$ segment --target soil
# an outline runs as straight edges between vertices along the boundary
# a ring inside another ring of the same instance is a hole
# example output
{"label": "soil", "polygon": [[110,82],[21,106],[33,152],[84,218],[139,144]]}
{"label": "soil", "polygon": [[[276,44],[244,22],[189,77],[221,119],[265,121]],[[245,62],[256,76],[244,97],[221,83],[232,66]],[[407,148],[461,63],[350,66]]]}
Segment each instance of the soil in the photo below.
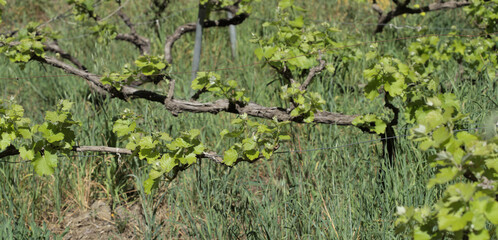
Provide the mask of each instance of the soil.
{"label": "soil", "polygon": [[50,228],[54,233],[61,234],[67,231],[67,232],[63,237],[63,239],[140,239],[141,233],[141,226],[144,226],[144,221],[143,212],[140,204],[136,203],[128,207],[122,206],[118,206],[113,212],[110,206],[105,202],[100,200],[93,203],[89,209],[84,211],[78,210],[75,211],[66,215],[60,224],[50,224]]}

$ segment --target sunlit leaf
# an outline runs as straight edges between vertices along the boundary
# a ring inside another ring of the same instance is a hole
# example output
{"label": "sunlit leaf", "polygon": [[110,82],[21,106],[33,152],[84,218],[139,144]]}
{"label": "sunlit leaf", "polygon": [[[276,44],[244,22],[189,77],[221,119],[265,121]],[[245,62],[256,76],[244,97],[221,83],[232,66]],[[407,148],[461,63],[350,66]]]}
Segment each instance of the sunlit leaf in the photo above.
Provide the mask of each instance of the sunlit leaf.
{"label": "sunlit leaf", "polygon": [[238,157],[238,155],[237,151],[233,149],[230,149],[225,151],[223,161],[226,165],[232,166],[236,161]]}

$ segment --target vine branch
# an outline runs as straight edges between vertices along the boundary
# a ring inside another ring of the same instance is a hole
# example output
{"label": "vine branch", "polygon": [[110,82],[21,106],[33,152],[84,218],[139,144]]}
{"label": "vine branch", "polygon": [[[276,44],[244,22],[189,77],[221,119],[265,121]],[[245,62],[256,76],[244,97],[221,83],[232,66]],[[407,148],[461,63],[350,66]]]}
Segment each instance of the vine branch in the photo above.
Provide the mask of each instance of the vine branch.
{"label": "vine branch", "polygon": [[[172,55],[172,48],[175,42],[183,36],[184,34],[195,31],[196,27],[196,22],[191,22],[193,23],[188,23],[178,27],[175,31],[171,36],[167,37],[164,49],[165,60],[170,64],[173,62]],[[204,22],[203,25],[204,28],[219,27],[225,27],[231,25],[236,25],[241,24],[244,20],[248,18],[248,14],[243,13],[235,16],[229,19],[209,20]]]}
{"label": "vine branch", "polygon": [[[108,85],[103,85],[100,81],[99,76],[80,69],[78,69],[55,58],[47,56],[46,58],[36,57],[33,60],[48,64],[85,79],[89,84],[93,88],[101,93],[107,93],[114,97],[125,101],[138,98],[160,103],[175,116],[182,112],[205,113],[217,114],[221,112],[226,112],[236,114],[242,114],[246,113],[250,116],[266,119],[271,119],[276,118],[280,121],[291,121],[300,123],[304,121],[298,117],[292,117],[287,109],[275,107],[267,107],[254,103],[241,104],[235,103],[230,103],[227,99],[202,103],[194,101],[179,100],[148,90],[142,90],[127,86],[123,86],[120,91]],[[328,112],[318,112],[315,116],[314,123],[345,125],[352,125],[352,121],[358,115],[346,115],[338,113]]]}
{"label": "vine branch", "polygon": [[139,49],[140,53],[140,55],[146,55],[150,53],[150,42],[147,38],[140,36],[135,33],[130,33],[126,34],[117,34],[115,38],[116,40],[120,40],[132,43],[134,45]]}
{"label": "vine branch", "polygon": [[69,61],[77,67],[82,70],[87,70],[87,69],[84,65],[79,62],[79,60],[70,54],[62,50],[58,44],[57,41],[51,41],[53,42],[48,42],[44,43],[44,49],[47,51],[55,53],[60,55],[60,57]]}
{"label": "vine branch", "polygon": [[309,73],[307,77],[303,83],[300,87],[301,92],[302,91],[305,90],[314,78],[316,74],[320,73],[325,67],[326,63],[326,61],[321,59],[321,55],[320,53],[319,60],[319,65],[312,68]]}
{"label": "vine branch", "polygon": [[118,15],[128,27],[130,29],[130,33],[126,34],[118,34],[115,39],[129,42],[133,44],[139,49],[140,53],[140,55],[145,55],[150,54],[150,52],[151,44],[149,39],[145,37],[141,36],[137,34],[133,24],[130,19],[126,14],[121,11],[118,11]]}
{"label": "vine branch", "polygon": [[407,7],[411,1],[410,0],[402,1],[392,0],[395,4],[395,8],[387,13],[382,10],[375,1],[373,2],[372,9],[378,13],[379,15],[378,23],[374,33],[375,34],[382,32],[384,28],[391,20],[400,15],[407,14],[418,14],[424,12],[436,11],[450,9],[454,9],[470,5],[472,3],[470,0],[462,1],[450,1],[446,2],[440,1],[416,8]]}

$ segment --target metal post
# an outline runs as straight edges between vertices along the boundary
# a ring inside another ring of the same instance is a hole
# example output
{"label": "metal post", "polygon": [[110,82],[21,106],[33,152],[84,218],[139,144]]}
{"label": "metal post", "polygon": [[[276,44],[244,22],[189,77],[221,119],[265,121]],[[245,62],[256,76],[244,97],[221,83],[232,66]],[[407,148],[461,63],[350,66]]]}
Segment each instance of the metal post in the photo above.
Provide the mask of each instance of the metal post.
{"label": "metal post", "polygon": [[[229,32],[231,47],[232,55],[232,59],[236,60],[238,56],[237,51],[237,42],[236,33],[236,29],[234,25],[229,25]],[[230,12],[228,12],[227,15],[230,20],[233,16],[234,15]]]}
{"label": "metal post", "polygon": [[199,70],[199,66],[202,47],[202,39],[203,23],[206,16],[206,12],[207,10],[205,6],[203,5],[199,5],[198,18],[196,24],[196,30],[195,41],[194,52],[192,68],[192,76],[191,80],[193,81],[196,77],[197,73]]}

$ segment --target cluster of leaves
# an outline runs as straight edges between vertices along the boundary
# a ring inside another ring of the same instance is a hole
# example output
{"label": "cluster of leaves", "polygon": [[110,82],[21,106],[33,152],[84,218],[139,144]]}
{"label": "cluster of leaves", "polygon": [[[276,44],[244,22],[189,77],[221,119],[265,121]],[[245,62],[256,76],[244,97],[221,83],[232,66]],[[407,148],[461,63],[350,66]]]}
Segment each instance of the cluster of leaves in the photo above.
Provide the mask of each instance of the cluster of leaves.
{"label": "cluster of leaves", "polygon": [[[390,104],[396,99],[401,99],[407,106],[407,114],[412,113],[411,109],[412,105],[419,106],[419,99],[426,95],[428,91],[434,91],[437,84],[434,80],[422,77],[420,73],[414,70],[412,66],[406,64],[395,58],[387,56],[379,56],[375,50],[376,45],[372,45],[373,51],[366,54],[367,60],[374,60],[370,67],[365,70],[363,74],[368,83],[365,87],[365,94],[368,99],[373,100],[383,92],[385,94],[384,99],[386,104]],[[384,133],[387,125],[390,121],[388,116],[376,114],[370,114],[357,117],[352,123],[361,128],[365,128],[378,134]],[[411,119],[411,116],[407,116],[407,119]]]}
{"label": "cluster of leaves", "polygon": [[[418,39],[408,47],[407,64],[398,59],[387,56],[381,56],[375,51],[376,45],[371,46],[375,50],[366,54],[366,60],[374,60],[370,67],[364,71],[364,76],[368,83],[365,88],[365,94],[368,99],[372,100],[382,93],[386,92],[385,103],[390,103],[396,98],[401,100],[405,106],[404,119],[409,123],[414,123],[418,112],[426,110],[425,98],[435,96],[438,90],[439,80],[433,77],[433,73],[440,70],[451,61],[455,61],[461,64],[464,68],[479,72],[485,72],[490,80],[495,80],[498,72],[498,57],[493,50],[497,48],[498,37],[487,38],[479,37],[471,40],[459,39],[444,41],[435,36]],[[379,133],[383,133],[384,125],[389,121],[383,116],[370,114],[356,118],[354,124],[360,127],[365,127]]]}
{"label": "cluster of leaves", "polygon": [[[114,122],[113,130],[120,139],[127,142],[126,148],[132,151],[133,155],[131,155],[147,161],[151,168],[149,173],[149,177],[144,183],[145,192],[150,193],[152,189],[157,188],[160,178],[171,173],[176,174],[175,168],[184,169],[195,163],[200,156],[206,150],[204,145],[200,142],[199,137],[201,132],[196,129],[192,129],[186,132],[182,132],[179,137],[173,139],[168,134],[163,132],[147,133],[137,127],[137,123],[138,117],[128,110],[125,110],[121,117]],[[275,119],[272,121],[270,126],[254,121],[249,120],[245,113],[230,123],[237,128],[231,131],[225,129],[219,134],[225,138],[229,138],[237,142],[224,152],[223,163],[230,166],[240,159],[247,161],[252,161],[261,157],[270,158],[277,148],[280,141],[287,140],[291,138],[287,135],[282,134],[282,126],[288,124],[288,122],[279,122]]]}
{"label": "cluster of leaves", "polygon": [[[329,46],[340,47],[339,43],[333,41],[332,34],[337,32],[338,30],[334,28],[329,28],[325,31],[319,30],[317,26],[312,24],[305,24],[303,15],[295,16],[294,12],[301,12],[305,10],[295,5],[293,0],[284,0],[279,2],[277,10],[276,20],[271,22],[264,22],[263,28],[272,28],[276,29],[276,33],[268,37],[255,37],[253,41],[259,43],[260,47],[255,50],[255,55],[260,59],[265,59],[267,63],[273,67],[281,70],[288,69],[292,71],[301,71],[309,69],[318,64],[317,58],[319,54],[324,52]],[[332,72],[335,70],[331,67],[326,68]]]}
{"label": "cluster of leaves", "polygon": [[479,73],[484,71],[491,80],[495,79],[498,72],[498,57],[495,53],[498,46],[498,36],[492,36],[488,38],[483,37],[479,37],[471,39],[463,39],[459,38],[452,40],[442,40],[434,35],[430,37],[421,38],[414,42],[409,47],[409,58],[413,61],[415,69],[425,77],[427,77],[436,70],[441,70],[445,63],[454,60],[462,64],[465,68],[474,70]]}
{"label": "cluster of leaves", "polygon": [[[72,12],[76,21],[80,22],[84,22],[90,20],[96,21],[89,28],[93,36],[97,37],[97,41],[100,43],[108,44],[110,40],[113,40],[117,35],[117,25],[109,23],[103,19],[99,18],[96,12],[96,4],[102,4],[97,1],[93,0],[65,0],[68,4],[73,6]],[[119,5],[120,1],[116,0]],[[101,0],[104,1],[110,1],[108,0]]]}
{"label": "cluster of leaves", "polygon": [[271,125],[266,125],[255,121],[251,121],[247,116],[247,114],[244,114],[233,120],[230,123],[237,127],[231,131],[224,129],[220,134],[223,138],[227,137],[237,141],[229,149],[224,152],[223,162],[227,165],[232,166],[240,158],[246,161],[253,161],[262,157],[269,159],[277,148],[278,149],[280,141],[290,140],[288,135],[283,134],[283,126],[289,123],[288,121],[280,122],[276,119],[271,120]]}
{"label": "cluster of leaves", "polygon": [[321,96],[317,93],[304,90],[300,90],[300,85],[297,83],[293,83],[290,88],[288,85],[284,85],[281,89],[280,97],[284,100],[289,101],[296,105],[290,113],[292,117],[302,117],[304,122],[311,123],[314,119],[315,113],[324,110],[323,107],[325,103]]}
{"label": "cluster of leaves", "polygon": [[30,119],[24,117],[24,109],[19,105],[15,104],[11,102],[4,102],[4,100],[0,99],[0,130],[1,134],[0,145],[0,151],[4,150],[12,144],[19,138],[29,139],[32,137],[30,124],[31,123]]}
{"label": "cluster of leaves", "polygon": [[485,29],[487,33],[496,33],[498,30],[498,0],[473,0],[471,4],[464,9],[468,15],[476,21],[480,25]]}
{"label": "cluster of leaves", "polygon": [[[75,146],[75,137],[74,126],[82,125],[77,121],[73,120],[70,110],[73,104],[66,100],[60,102],[55,111],[46,111],[45,120],[42,124],[32,125],[30,119],[24,117],[24,110],[21,106],[8,101],[4,103],[3,99],[0,103],[0,152],[9,148],[18,149],[21,158],[32,162],[35,170],[39,175],[52,175],[60,155],[66,155],[73,151]],[[126,142],[126,148],[132,152],[132,157],[146,160],[150,167],[149,177],[144,184],[145,191],[149,193],[156,188],[161,177],[168,177],[169,173],[178,168],[176,171],[186,168],[195,163],[200,156],[204,154],[205,148],[199,139],[201,131],[194,129],[180,133],[180,136],[174,139],[164,132],[148,133],[137,127],[138,116],[126,109],[121,116],[113,123],[113,131],[122,141]],[[247,115],[242,115],[231,123],[236,126],[235,130],[229,131],[225,129],[219,134],[223,137],[229,138],[237,142],[224,153],[223,163],[231,166],[240,158],[246,161],[252,161],[260,157],[270,158],[277,148],[280,141],[291,139],[288,135],[282,135],[282,126],[289,122],[278,122],[275,118],[269,126],[248,119]]]}
{"label": "cluster of leaves", "polygon": [[466,68],[475,70],[476,72],[481,73],[482,72],[487,73],[488,78],[491,80],[496,80],[498,72],[498,56],[495,54],[498,49],[498,36],[494,36],[489,38],[480,37],[467,41],[461,43],[455,40],[451,45],[448,50],[452,52],[455,56],[454,57],[458,59],[462,59],[464,64]]}
{"label": "cluster of leaves", "polygon": [[[431,84],[419,86],[417,92],[412,91],[409,103],[405,115],[408,121],[418,124],[412,131],[413,140],[421,142],[419,148],[424,151],[431,150],[437,152],[430,159],[431,167],[438,167],[438,174],[427,183],[429,188],[442,184],[454,183],[446,187],[442,197],[433,207],[425,206],[421,208],[405,207],[398,207],[399,216],[397,223],[399,232],[409,228],[411,235],[418,239],[437,239],[447,236],[461,237],[465,235],[472,239],[490,239],[488,229],[495,231],[498,224],[498,204],[495,199],[498,193],[496,181],[498,174],[498,139],[495,132],[493,138],[485,139],[478,135],[463,131],[455,133],[454,126],[465,116],[460,113],[460,103],[453,94],[436,94],[437,83],[429,79],[433,71],[442,69],[442,64],[453,59],[463,64],[466,68],[479,71],[486,71],[489,79],[496,79],[497,61],[492,49],[496,48],[496,39],[478,38],[467,40],[456,39],[451,42],[441,42],[436,36],[418,40],[409,47],[410,55],[409,59],[413,61],[417,75]],[[471,182],[463,181],[463,176]]]}
{"label": "cluster of leaves", "polygon": [[96,19],[96,15],[94,6],[95,4],[95,0],[67,0],[67,3],[74,6],[72,12],[76,21],[83,21],[90,17]]}
{"label": "cluster of leaves", "polygon": [[[399,97],[403,97],[408,86],[410,84],[414,83],[417,79],[413,70],[411,70],[409,66],[403,63],[398,59],[391,57],[382,57],[375,55],[377,58],[374,65],[364,71],[364,77],[367,79],[368,83],[365,87],[365,94],[368,99],[372,100],[378,96],[381,89],[387,93],[390,98]],[[368,54],[367,58],[372,55]]]}
{"label": "cluster of leaves", "polygon": [[[429,160],[430,166],[438,169],[437,175],[428,182],[429,189],[439,184],[446,187],[442,196],[435,205],[418,208],[410,207],[399,207],[397,225],[399,232],[407,232],[416,239],[440,239],[451,236],[458,238],[467,237],[471,239],[490,239],[490,230],[494,232],[498,223],[498,203],[496,199],[498,195],[498,137],[495,131],[492,136],[485,139],[478,135],[463,131],[456,132],[454,128],[466,116],[460,112],[460,103],[452,93],[440,94],[438,90],[438,80],[432,77],[434,72],[442,70],[449,61],[455,61],[469,69],[487,72],[490,79],[496,79],[496,54],[491,50],[497,47],[493,38],[477,38],[470,40],[455,39],[451,41],[442,41],[434,36],[417,40],[408,47],[407,64],[391,56],[380,56],[374,51],[365,54],[368,60],[374,60],[370,67],[364,71],[364,76],[368,83],[365,88],[365,96],[372,100],[383,92],[386,106],[396,99],[404,105],[405,122],[417,124],[412,130],[412,139],[420,143],[419,148],[424,151],[436,152]],[[377,133],[384,133],[387,120],[375,114],[369,114],[355,119],[354,124],[364,127],[368,127]]]}
{"label": "cluster of leaves", "polygon": [[[259,60],[264,59],[266,63],[282,72],[288,69],[299,75],[318,64],[317,59],[323,55],[331,55],[339,59],[338,63],[344,67],[350,62],[357,60],[361,57],[361,50],[350,48],[344,46],[356,44],[350,40],[344,41],[337,41],[337,34],[341,32],[339,29],[331,27],[328,23],[323,23],[319,25],[314,24],[310,21],[306,21],[305,16],[301,15],[305,10],[294,4],[294,0],[280,0],[276,12],[276,17],[274,21],[266,22],[261,25],[268,31],[275,31],[275,33],[263,36],[254,36],[253,42],[259,43],[260,47],[255,50],[255,54]],[[331,73],[334,73],[337,66],[330,63],[326,65],[326,70]]]}
{"label": "cluster of leaves", "polygon": [[491,138],[485,139],[481,136],[464,131],[455,131],[454,124],[465,116],[460,113],[460,103],[453,94],[446,93],[427,98],[424,110],[417,113],[416,120],[417,126],[411,130],[413,140],[420,142],[419,148],[424,151],[430,150],[436,153],[430,157],[430,166],[438,168],[438,173],[428,182],[428,189],[437,185],[446,184],[444,193],[437,203],[431,207],[425,206],[421,208],[407,207],[398,207],[398,217],[396,224],[400,233],[408,229],[414,239],[440,239],[446,236],[453,236],[460,238],[465,235],[471,239],[490,239],[490,231],[495,232],[498,225],[498,203],[496,199],[498,195],[498,136],[495,129]]}
{"label": "cluster of leaves", "polygon": [[437,70],[441,70],[441,65],[444,61],[448,61],[451,57],[448,51],[439,51],[439,47],[438,47],[440,40],[437,36],[430,36],[430,37],[415,39],[417,40],[409,45],[408,50],[410,57],[414,64],[414,68],[420,73],[423,73],[425,77]]}
{"label": "cluster of leaves", "polygon": [[91,31],[93,36],[97,37],[97,41],[100,43],[103,43],[107,45],[110,41],[114,39],[117,35],[118,34],[116,25],[107,23],[106,21],[98,21],[97,24],[90,28]]}
{"label": "cluster of leaves", "polygon": [[227,98],[231,102],[238,102],[245,103],[249,102],[249,98],[245,96],[245,88],[238,89],[238,84],[235,80],[230,80],[226,82],[220,80],[220,75],[210,72],[199,72],[196,78],[192,82],[192,89],[200,91],[206,91],[210,92],[219,97]]}
{"label": "cluster of leaves", "polygon": [[357,117],[353,120],[352,124],[362,129],[367,129],[377,134],[381,134],[385,133],[387,126],[388,118],[384,117],[381,117],[375,114],[365,114],[367,115],[362,115]]}
{"label": "cluster of leaves", "polygon": [[[293,0],[280,0],[278,6],[276,20],[264,23],[262,26],[270,31],[276,30],[275,34],[268,36],[254,37],[253,42],[259,43],[260,47],[255,50],[255,54],[258,59],[264,59],[266,64],[277,70],[284,77],[287,82],[281,89],[280,97],[286,101],[291,101],[293,105],[291,115],[294,117],[300,116],[308,123],[313,121],[315,113],[323,110],[324,101],[318,93],[312,92],[301,88],[299,83],[310,70],[319,64],[319,60],[325,54],[332,54],[332,50],[326,50],[329,48],[340,48],[344,44],[333,41],[333,34],[339,31],[335,28],[331,28],[327,25],[321,26],[327,29],[324,31],[314,24],[305,24],[304,16],[297,14],[305,10],[295,5]],[[325,68],[331,73],[335,73],[335,67],[331,64],[327,64]],[[294,76],[301,78],[297,80]]]}
{"label": "cluster of leaves", "polygon": [[419,39],[409,46],[408,60],[411,61],[416,78],[420,80],[407,91],[407,98],[403,100],[406,102],[405,116],[407,123],[415,123],[418,112],[427,110],[426,102],[427,98],[437,95],[438,89],[439,81],[433,77],[433,72],[443,70],[444,65],[449,63],[449,61],[456,61],[471,72],[485,72],[489,80],[496,80],[496,74],[498,71],[498,63],[496,54],[493,53],[493,49],[498,47],[497,42],[498,38],[490,39],[481,37],[469,40],[465,39],[455,39],[451,41],[442,41],[438,38],[433,36],[426,38]]}
{"label": "cluster of leaves", "polygon": [[158,76],[165,70],[168,65],[164,60],[162,56],[158,56],[142,55],[137,58],[134,62],[136,67],[132,69],[128,64],[125,65],[120,73],[110,73],[106,74],[102,77],[100,81],[104,84],[110,85],[114,87],[118,90],[120,90],[122,86],[128,85],[138,78],[141,74],[147,76]]}
{"label": "cluster of leaves", "polygon": [[20,67],[24,68],[26,63],[34,56],[43,57],[45,55],[43,43],[45,39],[44,35],[38,34],[37,29],[39,25],[38,23],[32,23],[34,22],[28,24],[25,28],[19,30],[16,35],[11,37],[7,37],[7,38],[3,35],[0,36],[0,42],[3,44],[0,48],[0,52],[4,54],[11,62],[20,63]]}
{"label": "cluster of leaves", "polygon": [[0,151],[5,150],[8,146],[13,146],[19,149],[20,157],[25,160],[29,160],[33,165],[36,172],[40,175],[52,175],[57,164],[58,154],[66,155],[72,150],[75,143],[75,135],[73,127],[81,124],[73,119],[70,110],[73,104],[65,99],[58,104],[56,111],[47,111],[45,117],[45,122],[39,124],[31,125],[31,120],[24,117],[24,109],[19,105],[9,102],[0,101],[0,128],[1,132]]}
{"label": "cluster of leaves", "polygon": [[[460,109],[461,104],[452,93],[438,93],[438,81],[432,78],[432,73],[443,68],[446,62],[452,60],[461,61],[465,67],[477,67],[476,61],[481,62],[488,61],[486,67],[496,69],[497,65],[490,53],[483,51],[492,49],[495,43],[483,38],[478,38],[468,41],[458,39],[443,44],[436,36],[418,40],[410,46],[406,64],[397,59],[387,56],[380,56],[374,52],[366,54],[367,58],[375,60],[371,67],[363,71],[368,83],[365,89],[366,98],[373,99],[383,91],[388,105],[396,98],[405,105],[404,114],[406,122],[416,124],[412,131],[412,140],[420,142],[419,149],[436,153],[429,158],[430,166],[438,169],[437,175],[428,182],[429,189],[439,184],[446,187],[442,196],[435,205],[418,208],[410,207],[399,207],[397,224],[399,233],[408,231],[414,239],[440,239],[451,236],[458,238],[467,237],[471,239],[490,239],[490,230],[494,232],[498,223],[498,203],[496,199],[498,195],[498,137],[495,130],[491,137],[484,138],[480,135],[454,129],[465,116]],[[385,129],[381,117],[374,115],[366,115],[354,121],[360,124],[369,124],[377,132]],[[477,51],[481,60],[471,56]]]}
{"label": "cluster of leaves", "polygon": [[120,139],[128,142],[125,147],[132,151],[134,156],[136,156],[147,161],[151,168],[148,179],[144,183],[145,192],[150,193],[152,189],[157,187],[160,177],[169,173],[176,167],[187,167],[195,163],[199,155],[203,153],[205,147],[199,140],[200,131],[196,129],[181,133],[180,137],[173,139],[167,133],[161,132],[157,132],[149,134],[137,127],[137,118],[130,110],[125,110],[120,119],[116,120],[113,126],[113,130]]}

